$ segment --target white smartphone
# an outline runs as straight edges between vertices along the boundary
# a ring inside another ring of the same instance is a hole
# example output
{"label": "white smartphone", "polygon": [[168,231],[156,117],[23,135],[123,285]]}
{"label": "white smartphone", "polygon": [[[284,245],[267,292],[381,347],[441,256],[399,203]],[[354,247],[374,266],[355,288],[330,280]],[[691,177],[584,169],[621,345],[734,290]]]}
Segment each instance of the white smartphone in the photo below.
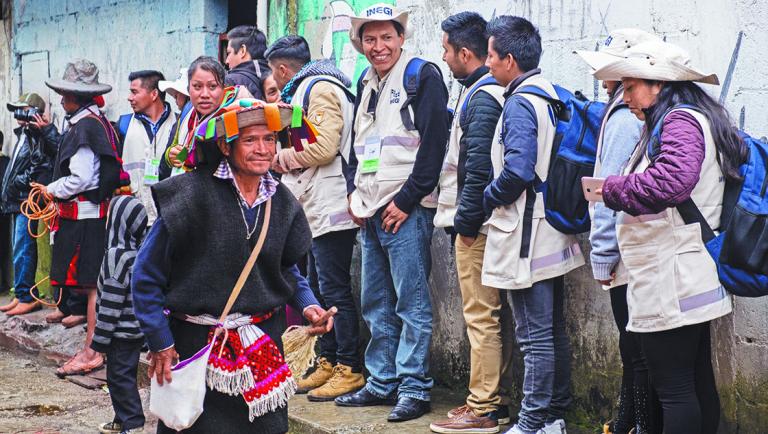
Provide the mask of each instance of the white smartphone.
{"label": "white smartphone", "polygon": [[603,178],[583,177],[581,178],[582,184],[582,188],[586,199],[591,202],[603,202],[603,198],[601,192],[600,194],[596,193],[597,190],[602,189],[605,179]]}

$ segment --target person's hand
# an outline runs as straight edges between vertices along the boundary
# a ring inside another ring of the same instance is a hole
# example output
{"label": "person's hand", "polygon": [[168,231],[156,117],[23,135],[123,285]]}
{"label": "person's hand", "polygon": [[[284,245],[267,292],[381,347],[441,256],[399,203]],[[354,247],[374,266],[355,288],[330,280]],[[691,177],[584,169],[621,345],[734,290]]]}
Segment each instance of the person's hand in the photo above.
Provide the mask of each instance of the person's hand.
{"label": "person's hand", "polygon": [[337,307],[332,307],[327,311],[319,306],[314,305],[305,309],[303,313],[304,317],[310,322],[310,326],[306,332],[310,335],[320,335],[331,331],[334,322],[333,317],[338,311]]}
{"label": "person's hand", "polygon": [[615,273],[611,273],[611,278],[607,280],[603,280],[597,279],[600,284],[604,286],[609,286],[615,279]]}
{"label": "person's hand", "polygon": [[48,192],[47,187],[46,185],[40,184],[36,182],[31,182],[30,185],[33,188],[38,188],[43,196],[44,197],[48,200],[52,200],[53,199],[52,195]]}
{"label": "person's hand", "polygon": [[476,237],[470,237],[459,234],[458,236],[460,240],[465,246],[469,248],[470,247],[475,243]]}
{"label": "person's hand", "polygon": [[169,156],[169,160],[174,167],[182,167],[183,163],[182,161],[178,160],[177,156],[181,151],[184,148],[180,145],[176,145],[170,149],[168,156]]}
{"label": "person's hand", "polygon": [[148,352],[147,359],[149,363],[148,374],[149,378],[156,377],[158,384],[162,386],[164,382],[171,383],[172,381],[172,373],[171,368],[178,362],[179,356],[174,347],[158,352]]}
{"label": "person's hand", "polygon": [[409,214],[404,212],[398,208],[393,200],[390,202],[382,213],[382,228],[385,232],[389,232],[392,228],[392,233],[396,234],[403,222],[408,218]]}
{"label": "person's hand", "polygon": [[50,120],[47,113],[44,113],[42,116],[38,113],[33,115],[35,120],[29,122],[29,125],[39,130],[49,125],[50,125]]}
{"label": "person's hand", "polygon": [[354,223],[359,226],[362,227],[365,223],[365,219],[363,218],[357,217],[353,212],[351,208],[351,195],[348,195],[348,213],[351,217]]}
{"label": "person's hand", "polygon": [[276,153],[273,158],[271,165],[271,170],[277,173],[283,174],[287,172],[288,171],[284,170],[279,161],[279,153]]}

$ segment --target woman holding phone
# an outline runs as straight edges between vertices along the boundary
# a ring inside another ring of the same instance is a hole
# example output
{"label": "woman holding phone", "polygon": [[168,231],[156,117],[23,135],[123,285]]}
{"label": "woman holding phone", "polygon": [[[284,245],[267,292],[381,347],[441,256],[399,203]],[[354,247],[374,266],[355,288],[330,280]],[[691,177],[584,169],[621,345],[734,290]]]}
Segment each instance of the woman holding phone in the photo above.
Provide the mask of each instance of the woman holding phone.
{"label": "woman holding phone", "polygon": [[[627,292],[628,280],[626,270],[622,263],[616,233],[616,213],[600,202],[590,202],[592,226],[590,233],[591,252],[590,257],[594,278],[609,292],[613,316],[619,333],[619,349],[622,365],[622,377],[617,410],[614,419],[606,423],[603,431],[608,434],[629,434],[634,428],[634,434],[650,434],[661,433],[660,422],[655,422],[657,399],[651,390],[646,363],[641,351],[638,334],[626,331],[628,320]],[[600,130],[594,176],[600,178],[620,174],[622,167],[631,155],[641,135],[642,123],[632,113],[623,101],[623,89],[621,81],[603,81],[602,85],[610,97]],[[628,49],[646,41],[659,40],[656,36],[640,29],[614,29],[598,51],[579,51],[575,52],[595,71],[616,60]],[[600,180],[596,179],[598,189]]]}
{"label": "woman holding phone", "polygon": [[719,421],[720,406],[711,363],[710,321],[731,313],[731,299],[719,282],[716,265],[704,247],[699,223],[686,224],[677,207],[690,206],[697,208],[712,228],[719,228],[725,178],[739,178],[739,166],[745,157],[745,148],[725,109],[695,83],[718,84],[717,75],[701,73],[692,67],[688,54],[677,46],[659,41],[649,41],[628,49],[620,59],[597,70],[594,75],[599,80],[622,80],[624,101],[635,116],[645,124],[640,140],[621,175],[607,177],[601,191],[606,207],[618,211],[616,229],[621,258],[628,272],[629,284],[627,295],[629,318],[627,330],[638,334],[654,388],[662,404],[665,431],[677,433],[716,433]]}

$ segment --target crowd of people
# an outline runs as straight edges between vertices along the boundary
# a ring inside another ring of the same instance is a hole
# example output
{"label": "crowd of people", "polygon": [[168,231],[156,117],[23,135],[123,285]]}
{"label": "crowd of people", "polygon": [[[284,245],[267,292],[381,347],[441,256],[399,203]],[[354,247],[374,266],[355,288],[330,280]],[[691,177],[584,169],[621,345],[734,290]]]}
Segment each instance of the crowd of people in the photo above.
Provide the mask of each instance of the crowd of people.
{"label": "crowd of people", "polygon": [[[150,374],[160,386],[172,384],[176,362],[193,360],[208,346],[207,390],[202,414],[184,432],[288,432],[287,401],[295,393],[307,393],[307,399],[345,407],[390,406],[389,423],[419,418],[431,411],[430,347],[433,323],[430,282],[433,229],[442,228],[451,236],[470,347],[470,374],[466,402],[430,423],[437,433],[495,433],[510,422],[511,391],[501,382],[510,366],[511,345],[518,345],[524,356],[523,398],[508,434],[566,433],[566,413],[571,403],[571,356],[564,307],[564,275],[586,263],[576,238],[555,228],[546,217],[544,197],[556,146],[556,89],[539,68],[542,46],[538,29],[525,18],[501,15],[488,22],[475,12],[460,12],[442,21],[443,60],[462,88],[456,104],[448,111],[449,95],[439,67],[402,47],[413,32],[407,12],[379,3],[351,18],[350,43],[371,63],[355,83],[329,60],[315,60],[302,36],[286,35],[267,47],[265,35],[252,25],[229,31],[225,67],[212,57],[200,56],[172,82],[155,69],[131,72],[128,100],[133,111],[110,123],[100,109],[111,86],[99,82],[97,66],[83,58],[67,64],[62,80],[48,80],[67,114],[61,134],[48,120],[45,100],[32,92],[7,105],[18,121],[16,145],[1,180],[0,210],[12,228],[14,300],[0,309],[13,317],[42,307],[29,291],[35,284],[37,222],[20,211],[32,190],[56,206],[57,216],[50,226],[52,247],[51,283],[60,293],[58,307],[45,320],[71,327],[85,322],[88,336],[81,351],[57,370],[59,377],[89,372],[105,364],[116,418],[98,428],[104,433],[139,432],[145,422],[135,381],[142,346],[149,348]],[[590,261],[595,280],[609,291],[623,371],[615,416],[604,428],[605,433],[716,433],[721,412],[711,361],[710,321],[730,313],[731,301],[703,244],[698,223],[686,224],[676,207],[692,200],[712,228],[718,228],[725,180],[738,178],[746,150],[725,109],[697,83],[716,84],[718,77],[696,70],[685,50],[639,29],[616,29],[597,52],[578,52],[610,95],[599,132],[594,177],[603,180],[591,203]],[[303,320],[320,339],[312,372],[295,379],[285,365],[281,336],[288,323]],[[360,313],[353,297],[351,269],[354,245],[359,242],[362,255]],[[361,315],[372,336],[363,355],[359,353]],[[161,420],[158,432],[175,432]]]}

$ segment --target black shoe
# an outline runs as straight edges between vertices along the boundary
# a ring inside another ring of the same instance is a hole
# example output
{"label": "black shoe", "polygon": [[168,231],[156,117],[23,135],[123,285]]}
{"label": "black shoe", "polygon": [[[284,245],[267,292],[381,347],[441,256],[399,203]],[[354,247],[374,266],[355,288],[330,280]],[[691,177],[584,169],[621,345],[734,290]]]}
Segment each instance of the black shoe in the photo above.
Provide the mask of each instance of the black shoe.
{"label": "black shoe", "polygon": [[381,398],[369,392],[366,388],[363,388],[356,392],[338,397],[334,401],[337,406],[348,407],[360,407],[384,405],[394,405],[397,401],[393,398]]}
{"label": "black shoe", "polygon": [[497,421],[499,425],[508,425],[511,421],[509,407],[502,405],[497,409],[487,414],[491,418]]}
{"label": "black shoe", "polygon": [[403,397],[398,399],[397,403],[390,413],[387,420],[390,422],[402,422],[418,418],[430,412],[431,410],[430,402],[407,397]]}

